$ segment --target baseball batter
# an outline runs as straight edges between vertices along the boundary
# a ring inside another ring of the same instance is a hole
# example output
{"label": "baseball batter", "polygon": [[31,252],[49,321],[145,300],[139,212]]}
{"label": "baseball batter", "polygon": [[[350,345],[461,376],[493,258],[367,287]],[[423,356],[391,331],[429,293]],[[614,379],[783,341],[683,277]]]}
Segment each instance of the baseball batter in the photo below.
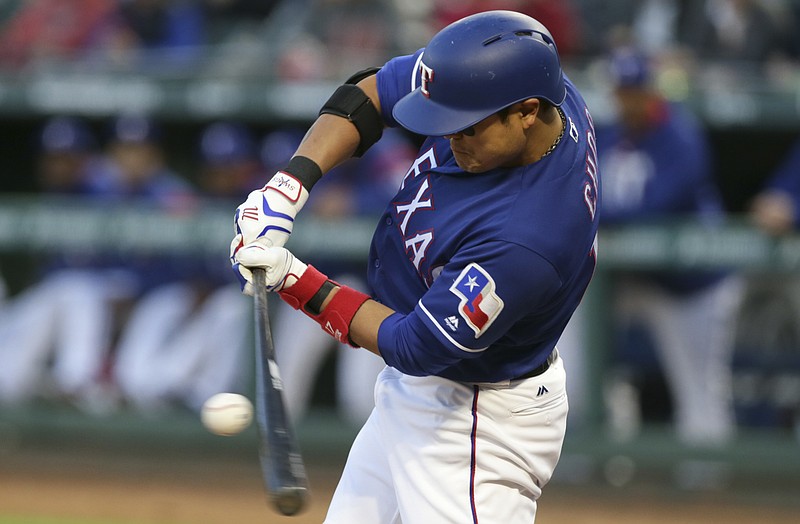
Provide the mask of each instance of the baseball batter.
{"label": "baseball batter", "polygon": [[[375,384],[375,409],[357,437],[329,509],[326,523],[533,523],[538,500],[560,457],[568,413],[564,366],[554,346],[591,279],[595,263],[599,182],[592,120],[582,97],[562,72],[555,44],[548,30],[533,18],[509,11],[489,11],[464,18],[441,30],[422,51],[390,60],[382,68],[359,73],[332,95],[287,167],[239,206],[231,257],[246,292],[253,290],[248,267],[265,267],[270,287],[340,340],[379,354],[387,365]],[[360,154],[380,138],[383,127],[399,125],[426,138],[393,200],[389,202],[376,228],[369,255],[369,279],[374,298],[332,281],[282,247],[315,180],[344,159]]]}

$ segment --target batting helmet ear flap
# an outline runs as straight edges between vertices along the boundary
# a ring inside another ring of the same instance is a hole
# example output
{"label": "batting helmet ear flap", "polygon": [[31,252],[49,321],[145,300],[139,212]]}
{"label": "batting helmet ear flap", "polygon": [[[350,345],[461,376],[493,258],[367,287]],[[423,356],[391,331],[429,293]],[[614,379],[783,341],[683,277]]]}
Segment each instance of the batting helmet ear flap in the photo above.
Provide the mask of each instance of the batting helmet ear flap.
{"label": "batting helmet ear flap", "polygon": [[333,114],[347,119],[353,123],[360,135],[360,142],[353,156],[359,157],[381,138],[384,126],[382,118],[368,96],[355,84],[360,81],[376,73],[381,68],[369,68],[356,73],[349,78],[346,83],[340,86],[327,101],[320,110],[319,114]]}

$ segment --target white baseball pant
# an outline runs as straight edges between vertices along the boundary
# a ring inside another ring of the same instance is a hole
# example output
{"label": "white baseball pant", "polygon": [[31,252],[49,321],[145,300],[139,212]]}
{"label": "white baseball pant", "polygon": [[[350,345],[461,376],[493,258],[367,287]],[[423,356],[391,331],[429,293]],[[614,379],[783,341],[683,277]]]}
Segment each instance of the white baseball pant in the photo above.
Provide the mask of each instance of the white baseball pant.
{"label": "white baseball pant", "polygon": [[568,408],[563,363],[559,357],[546,372],[530,379],[498,384],[464,384],[433,376],[412,377],[387,366],[379,376],[375,388],[375,409],[355,440],[325,520],[325,524],[347,524],[365,522],[387,524],[473,523],[490,524],[531,524],[534,520],[542,487],[549,481],[560,456],[565,433]]}

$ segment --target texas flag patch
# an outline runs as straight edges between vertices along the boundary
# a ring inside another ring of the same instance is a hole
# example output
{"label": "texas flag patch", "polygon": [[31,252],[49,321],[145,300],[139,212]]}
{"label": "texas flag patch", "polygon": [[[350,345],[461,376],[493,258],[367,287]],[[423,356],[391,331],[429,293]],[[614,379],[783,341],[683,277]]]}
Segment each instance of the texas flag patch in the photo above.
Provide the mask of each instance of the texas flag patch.
{"label": "texas flag patch", "polygon": [[470,263],[461,273],[452,285],[449,290],[460,298],[458,312],[475,333],[475,339],[482,335],[497,317],[504,307],[503,301],[495,292],[496,287],[493,279],[478,263]]}

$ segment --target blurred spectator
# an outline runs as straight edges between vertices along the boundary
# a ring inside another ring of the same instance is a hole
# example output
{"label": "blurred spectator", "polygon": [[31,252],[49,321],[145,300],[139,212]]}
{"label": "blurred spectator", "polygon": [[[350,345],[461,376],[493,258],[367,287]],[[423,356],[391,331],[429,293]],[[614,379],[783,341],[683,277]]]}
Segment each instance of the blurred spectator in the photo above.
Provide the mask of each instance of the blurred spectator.
{"label": "blurred spectator", "polygon": [[113,63],[120,66],[152,71],[162,69],[170,72],[174,67],[194,65],[208,51],[205,47],[209,43],[206,31],[206,19],[202,4],[193,0],[119,0],[116,12],[97,43],[96,49]]}
{"label": "blurred spectator", "polygon": [[[755,361],[767,363],[759,369],[748,369],[741,373],[749,378],[760,377],[766,384],[758,390],[765,392],[760,395],[745,397],[742,402],[742,417],[751,422],[762,425],[766,419],[776,426],[794,424],[796,430],[800,415],[800,408],[794,395],[787,402],[767,392],[780,388],[775,384],[779,379],[770,371],[777,366],[787,373],[797,375],[797,366],[791,364],[800,347],[800,275],[796,272],[761,272],[748,275],[746,292],[737,334],[737,349],[742,356],[742,368]],[[799,137],[750,202],[749,216],[755,226],[768,235],[776,237],[784,235],[797,234],[800,230],[800,141]],[[781,414],[770,416],[771,410]]]}
{"label": "blurred spectator", "polygon": [[[311,401],[314,385],[307,377],[317,375],[331,352],[335,350],[336,366],[336,404],[339,412],[350,424],[359,425],[365,421],[374,407],[373,390],[377,375],[385,365],[381,359],[368,352],[351,351],[348,346],[338,344],[322,331],[313,327],[313,320],[297,314],[280,300],[276,305],[275,314],[278,320],[274,325],[276,356],[283,380],[287,409],[294,419],[299,420],[304,416]],[[323,221],[354,219],[360,216],[375,216],[383,212],[383,204],[394,195],[416,153],[405,136],[399,130],[386,130],[383,138],[359,159],[352,159],[336,168],[315,185],[314,191],[305,207],[309,213],[308,217]],[[366,268],[363,261],[354,262],[338,257],[325,258],[319,255],[314,265],[340,283],[366,291]],[[276,131],[267,136],[264,142],[265,161],[269,173],[286,165],[303,135]]]}
{"label": "blurred spectator", "polygon": [[[688,444],[719,444],[730,438],[735,430],[732,389],[732,361],[734,322],[741,298],[742,286],[740,277],[723,271],[641,271],[615,273],[613,286],[616,320],[627,334],[636,326],[645,330],[660,360],[660,367],[671,394],[674,419],[678,437]],[[604,228],[627,224],[666,223],[671,219],[685,218],[713,228],[724,216],[720,195],[714,182],[709,145],[702,127],[683,107],[666,101],[652,86],[649,64],[645,57],[631,50],[619,50],[611,60],[618,116],[616,123],[597,130],[598,155],[604,182],[601,214]],[[630,370],[632,386],[641,386],[643,356],[640,347],[623,356],[625,361],[616,363],[618,370]],[[575,340],[575,333],[568,333],[559,345],[568,364],[575,360],[579,369],[587,340],[581,336],[576,337],[581,343],[570,346],[566,341]],[[566,331],[586,329],[573,321]],[[611,400],[609,407],[612,414],[622,406]],[[617,360],[625,348],[617,338]],[[635,414],[622,417],[635,421]]]}
{"label": "blurred spectator", "polygon": [[104,174],[96,155],[97,142],[88,124],[81,119],[69,117],[55,117],[48,121],[41,131],[37,170],[37,181],[39,189],[49,194],[70,195],[87,195],[102,187]]}
{"label": "blurred spectator", "polygon": [[[230,270],[226,246],[220,246],[218,255],[204,257],[194,257],[183,261],[180,277],[173,282],[154,288],[141,298],[133,312],[120,340],[115,368],[115,376],[126,399],[141,410],[151,412],[180,405],[198,411],[209,396],[225,391],[244,391],[245,384],[247,328],[251,318],[249,302],[241,293]],[[249,131],[242,125],[220,121],[208,126],[200,138],[201,174],[199,178],[204,197],[203,205],[214,205],[221,198],[228,205],[231,200],[246,196],[260,170],[254,143]]]}
{"label": "blurred spectator", "polygon": [[227,122],[218,122],[208,126],[203,132],[200,142],[200,151],[202,162],[199,182],[205,194],[215,198],[228,198],[234,200],[241,197],[246,197],[250,190],[262,181],[264,174],[253,134],[243,124]]}
{"label": "blurred spectator", "polygon": [[789,19],[784,16],[777,16],[776,13],[787,13],[781,0],[769,4],[760,0],[706,0],[702,2],[689,2],[689,12],[683,30],[683,40],[700,60],[711,60],[734,63],[745,62],[755,66],[762,66],[770,60],[788,53],[787,39],[789,27],[783,24]]}
{"label": "blurred spectator", "polygon": [[161,145],[162,131],[155,120],[145,115],[132,113],[121,115],[113,119],[110,128],[110,138],[106,145],[106,167],[115,186],[115,195],[119,198],[146,198],[172,209],[178,210],[192,201],[194,190],[185,179],[176,173],[167,165],[164,151]]}
{"label": "blurred spectator", "polygon": [[[0,402],[13,403],[29,401],[46,389],[54,390],[59,394],[78,396],[88,393],[101,371],[102,361],[108,346],[109,319],[102,307],[101,295],[103,275],[97,274],[94,279],[89,278],[91,263],[84,269],[82,260],[73,263],[68,256],[42,261],[40,280],[11,299],[0,314]],[[87,123],[77,119],[59,117],[46,122],[39,136],[39,152],[36,176],[39,189],[45,194],[64,195],[91,194],[91,168],[95,142]]]}
{"label": "blurred spectator", "polygon": [[76,58],[84,51],[94,45],[98,36],[113,15],[117,2],[113,0],[30,0],[21,3],[17,10],[13,13],[0,32],[0,63],[14,67],[20,67],[37,60],[54,60]]}
{"label": "blurred spectator", "polygon": [[756,225],[769,234],[774,235],[784,234],[796,229],[800,224],[800,140],[798,140],[780,166],[769,178],[763,188],[753,199],[751,203],[750,214]]}
{"label": "blurred spectator", "polygon": [[276,40],[273,35],[268,35],[275,46],[280,46],[275,71],[276,76],[282,80],[314,80],[334,78],[345,79],[359,69],[383,63],[396,47],[399,39],[395,29],[396,23],[391,9],[383,2],[372,2],[368,0],[310,0],[295,8],[293,3],[289,9],[277,10],[269,27],[272,34],[280,32],[282,39]]}
{"label": "blurred spectator", "polygon": [[577,53],[581,46],[581,29],[582,21],[580,11],[574,6],[572,1],[563,0],[556,2],[545,0],[434,0],[433,18],[435,26],[434,32],[455,21],[474,13],[497,9],[517,11],[537,19],[549,29],[557,45],[561,57],[568,58]]}
{"label": "blurred spectator", "polygon": [[[4,309],[0,323],[0,398],[5,402],[24,402],[44,393],[71,400],[87,410],[104,410],[113,407],[104,373],[117,325],[124,317],[124,312],[140,291],[169,277],[168,266],[161,257],[93,253],[83,248],[79,251],[66,251],[41,262],[42,278],[20,294]],[[42,132],[38,179],[43,193],[89,197],[94,205],[114,207],[133,198],[152,205],[166,206],[185,203],[189,188],[164,169],[158,154],[141,141],[155,129],[148,120],[136,117],[123,117],[116,122],[110,157],[102,160],[96,153],[94,139],[87,125],[76,119],[57,118],[47,123]]]}
{"label": "blurred spectator", "polygon": [[210,40],[217,42],[224,39],[243,26],[249,27],[256,23],[263,22],[274,10],[280,0],[205,0],[205,11]]}

